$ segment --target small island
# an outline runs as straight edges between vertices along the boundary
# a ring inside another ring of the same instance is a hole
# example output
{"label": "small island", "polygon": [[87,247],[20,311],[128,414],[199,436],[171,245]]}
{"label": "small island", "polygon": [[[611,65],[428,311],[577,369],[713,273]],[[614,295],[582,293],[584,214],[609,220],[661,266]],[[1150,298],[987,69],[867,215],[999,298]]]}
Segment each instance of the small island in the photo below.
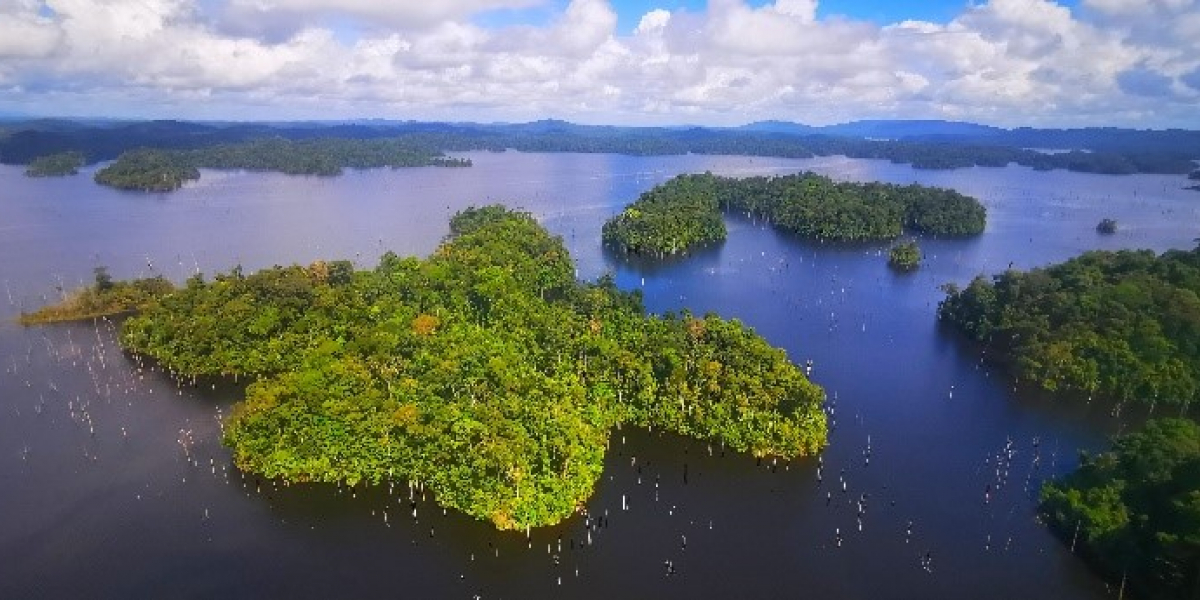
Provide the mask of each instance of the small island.
{"label": "small island", "polygon": [[638,292],[622,292],[608,276],[592,284],[575,281],[573,263],[563,243],[526,214],[493,206],[463,211],[451,220],[451,235],[428,259],[402,258],[388,252],[373,270],[358,271],[347,261],[270,268],[246,276],[238,269],[207,281],[197,274],[183,288],[148,299],[122,327],[121,344],[132,354],[152,358],[177,377],[241,375],[255,379],[224,423],[224,438],[241,470],[291,482],[408,483],[430,489],[439,504],[491,522],[497,529],[524,529],[557,523],[578,511],[596,488],[613,428],[629,425],[669,431],[758,456],[791,458],[815,453],[827,444],[823,394],[786,355],[737,320],[687,314],[647,315]]}
{"label": "small island", "polygon": [[85,162],[85,158],[82,153],[75,151],[68,151],[39,157],[30,162],[25,172],[26,177],[53,177],[74,175],[78,174],[78,170]]}
{"label": "small island", "polygon": [[916,242],[911,240],[903,242],[892,247],[889,252],[889,266],[901,272],[910,272],[916,270],[920,265],[922,258],[922,254],[920,249]]}
{"label": "small island", "polygon": [[1064,263],[1027,272],[1009,270],[992,278],[977,277],[963,290],[952,284],[944,286],[947,296],[938,307],[938,317],[987,349],[987,356],[1006,365],[1019,380],[1031,382],[1047,390],[1068,390],[1085,396],[1102,396],[1121,402],[1170,405],[1186,410],[1200,394],[1200,245],[1190,251],[1172,250],[1157,256],[1151,251],[1088,252]]}
{"label": "small island", "polygon": [[96,172],[94,179],[97,183],[119,189],[152,192],[169,192],[181,188],[185,182],[199,179],[201,173],[195,166],[187,163],[178,152],[144,148],[125,152],[112,164]]}
{"label": "small island", "polygon": [[97,172],[95,178],[98,183],[122,189],[164,192],[179,189],[186,181],[200,179],[200,169],[270,171],[293,175],[338,176],[347,168],[363,169],[387,167],[394,168],[423,166],[462,167],[472,166],[470,160],[448,157],[415,143],[393,139],[359,139],[325,138],[296,141],[280,138],[267,138],[188,150],[142,149],[122,153],[113,164]]}
{"label": "small island", "polygon": [[694,246],[724,240],[727,234],[722,219],[722,211],[762,219],[782,230],[816,241],[861,241],[894,239],[906,231],[933,235],[954,236],[977,235],[985,229],[986,209],[975,199],[951,190],[916,185],[900,186],[895,184],[839,182],[812,172],[775,177],[728,178],[707,174],[679,176],[653,189],[603,225],[603,242],[625,253],[662,257],[691,250]]}
{"label": "small island", "polygon": [[1147,423],[1142,431],[1117,437],[1110,452],[1094,456],[1085,455],[1077,471],[1057,481],[1046,482],[1041,491],[1040,513],[1055,533],[1117,587],[1127,588],[1133,597],[1195,599],[1200,569],[1200,426],[1188,419],[1164,419]]}
{"label": "small island", "polygon": [[1103,218],[1096,227],[1098,233],[1106,235],[1111,235],[1116,233],[1119,227],[1116,220],[1109,218]]}

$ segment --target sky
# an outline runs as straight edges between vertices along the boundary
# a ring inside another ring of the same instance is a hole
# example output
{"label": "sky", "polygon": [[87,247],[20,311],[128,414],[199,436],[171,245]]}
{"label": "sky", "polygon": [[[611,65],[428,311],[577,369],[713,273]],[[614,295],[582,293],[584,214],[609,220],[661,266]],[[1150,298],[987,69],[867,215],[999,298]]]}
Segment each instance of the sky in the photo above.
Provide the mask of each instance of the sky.
{"label": "sky", "polygon": [[582,123],[628,125],[737,125],[765,119],[820,125],[862,119],[949,119],[1003,126],[1065,127],[1104,126],[1200,129],[1200,0],[26,0],[0,0],[0,115],[261,120],[369,118],[492,122],[556,118]]}

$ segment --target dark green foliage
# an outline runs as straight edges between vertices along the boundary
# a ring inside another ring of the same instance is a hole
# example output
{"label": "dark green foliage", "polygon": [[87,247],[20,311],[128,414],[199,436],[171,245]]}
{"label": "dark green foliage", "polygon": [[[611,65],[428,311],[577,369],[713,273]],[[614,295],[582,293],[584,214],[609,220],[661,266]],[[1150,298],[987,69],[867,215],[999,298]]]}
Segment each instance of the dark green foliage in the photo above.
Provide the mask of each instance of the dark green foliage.
{"label": "dark green foliage", "polygon": [[1010,270],[989,280],[980,276],[963,290],[948,284],[946,297],[939,306],[938,316],[989,348],[989,356],[1008,363],[1015,375],[1050,390],[1068,389],[1106,396],[1120,401],[1159,402],[1186,407],[1197,398],[1200,373],[1200,246],[1191,251],[1170,251],[1158,256],[1149,251],[1089,252],[1059,265],[1026,273]]}
{"label": "dark green foliage", "polygon": [[1109,235],[1117,233],[1118,226],[1117,222],[1110,218],[1103,218],[1096,227],[1097,232],[1102,234]]}
{"label": "dark green foliage", "polygon": [[1114,583],[1124,579],[1136,597],[1172,599],[1196,598],[1200,588],[1200,427],[1188,419],[1166,419],[1148,422],[1144,431],[1116,438],[1111,451],[1094,457],[1085,455],[1077,472],[1042,487],[1040,510],[1049,524],[1067,544],[1073,544]]}
{"label": "dark green foliage", "polygon": [[170,191],[179,188],[184,180],[200,178],[199,168],[272,171],[295,175],[335,176],[342,174],[344,168],[365,168],[432,166],[461,167],[470,166],[469,160],[444,157],[421,146],[395,139],[356,139],[324,138],[296,141],[279,138],[266,138],[233,144],[223,144],[189,150],[143,150],[123,153],[114,164],[97,173],[96,182],[124,189],[137,189],[151,191]]}
{"label": "dark green foliage", "polygon": [[333,176],[341,174],[344,168],[362,169],[388,167],[392,168],[426,166],[470,166],[470,160],[448,158],[413,144],[394,139],[357,139],[323,138],[309,140],[293,141],[282,138],[269,138],[234,144],[225,144],[181,153],[186,161],[200,168],[272,171],[288,174]]}
{"label": "dark green foliage", "polygon": [[919,267],[922,256],[921,250],[915,241],[906,241],[892,247],[889,252],[889,265],[894,268],[901,271],[913,271]]}
{"label": "dark green foliage", "polygon": [[896,238],[907,228],[915,232],[937,235],[972,235],[983,232],[987,210],[974,199],[950,190],[913,185],[901,186],[891,184],[838,182],[812,172],[776,177],[727,178],[709,174],[680,176],[648,192],[623,212],[606,223],[604,229],[604,242],[627,251],[664,255],[688,250],[695,244],[723,240],[726,234],[720,214],[722,210],[765,218],[776,226],[804,237],[824,241],[858,241]]}
{"label": "dark green foliage", "polygon": [[601,472],[611,428],[624,423],[660,428],[724,444],[739,451],[790,457],[817,452],[826,442],[822,395],[783,354],[738,322],[690,315],[646,316],[638,295],[620,292],[608,277],[594,284],[579,284],[565,246],[527,215],[493,206],[463,211],[451,220],[451,237],[426,260],[385,254],[374,271],[347,272],[338,262],[267,269],[250,275],[220,275],[207,284],[199,278],[125,322],[121,340],[128,350],[154,357],[178,375],[233,374],[258,377],[225,424],[225,439],[242,469],[292,481],[409,481],[427,485],[440,503],[508,529],[545,525],[565,519],[589,497]]}
{"label": "dark green foliage", "polygon": [[28,177],[48,177],[73,175],[77,174],[79,169],[85,162],[84,156],[78,151],[68,151],[39,157],[30,162],[25,172]]}
{"label": "dark green foliage", "polygon": [[124,153],[112,164],[98,171],[94,177],[97,183],[121,189],[160,192],[174,191],[180,188],[186,181],[198,179],[201,175],[196,167],[187,163],[176,153],[168,151],[149,149],[140,149]]}
{"label": "dark green foliage", "polygon": [[697,246],[724,240],[727,233],[717,200],[717,178],[707,175],[682,175],[646,192],[635,202],[604,224],[602,235],[604,242],[627,252],[661,257],[689,250]]}
{"label": "dark green foliage", "polygon": [[[39,156],[74,149],[82,151],[90,161],[107,160],[133,148],[193,149],[280,136],[291,140],[395,138],[434,154],[446,151],[514,149],[527,152],[592,152],[634,155],[727,154],[800,158],[839,155],[912,164],[915,168],[944,169],[976,166],[1003,167],[1013,162],[1037,169],[1064,169],[1108,174],[1141,173],[1185,174],[1196,169],[1193,160],[1200,155],[1200,132],[1176,130],[1159,131],[1114,129],[1040,130],[1024,128],[1009,130],[976,127],[944,129],[931,122],[857,123],[819,128],[790,126],[778,130],[583,126],[559,121],[542,121],[524,124],[465,124],[393,122],[323,124],[307,123],[277,124],[204,124],[164,121],[92,126],[58,121],[12,124],[10,134],[0,140],[0,162],[24,164]],[[1026,148],[1069,148],[1088,150],[1051,154],[1040,153]]]}

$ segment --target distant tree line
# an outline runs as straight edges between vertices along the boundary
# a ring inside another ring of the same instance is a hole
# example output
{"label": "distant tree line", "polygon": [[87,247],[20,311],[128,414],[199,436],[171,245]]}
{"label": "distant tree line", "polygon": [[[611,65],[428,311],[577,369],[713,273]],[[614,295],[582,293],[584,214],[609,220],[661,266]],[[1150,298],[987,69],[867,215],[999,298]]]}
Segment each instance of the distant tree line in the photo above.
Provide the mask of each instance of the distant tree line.
{"label": "distant tree line", "polygon": [[[582,152],[636,155],[729,154],[801,158],[833,155],[886,160],[932,169],[1019,164],[1038,169],[1061,169],[1106,174],[1148,173],[1184,174],[1195,169],[1193,160],[1200,157],[1200,133],[1181,131],[1141,131],[1108,129],[995,131],[954,135],[915,135],[902,126],[905,135],[888,139],[867,139],[861,136],[821,134],[814,127],[795,132],[744,129],[595,127],[553,121],[508,125],[389,122],[342,124],[203,124],[169,121],[88,125],[62,121],[40,121],[9,125],[0,137],[0,162],[25,165],[37,157],[72,150],[82,152],[88,162],[112,159],[134,148],[191,149],[276,137],[292,140],[394,138],[431,154],[453,151],[514,149],[529,152]],[[1074,150],[1051,154],[1027,148],[1048,146]]]}
{"label": "distant tree line", "polygon": [[170,191],[180,188],[185,181],[200,178],[199,168],[271,171],[294,175],[336,176],[341,174],[344,168],[358,168],[434,166],[457,167],[470,166],[470,160],[445,157],[397,139],[373,139],[369,140],[330,138],[295,141],[279,138],[269,138],[188,150],[137,149],[123,153],[113,164],[97,172],[95,179],[98,183],[118,188],[151,191]]}

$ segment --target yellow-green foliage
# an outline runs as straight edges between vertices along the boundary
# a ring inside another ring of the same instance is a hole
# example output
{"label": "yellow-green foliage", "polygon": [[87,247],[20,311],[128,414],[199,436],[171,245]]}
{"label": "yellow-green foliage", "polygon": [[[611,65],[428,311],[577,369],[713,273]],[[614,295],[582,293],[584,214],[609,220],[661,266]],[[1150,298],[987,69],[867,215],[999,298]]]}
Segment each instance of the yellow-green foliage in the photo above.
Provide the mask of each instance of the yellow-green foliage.
{"label": "yellow-green foliage", "polygon": [[121,340],[128,349],[157,358],[168,368],[186,374],[238,374],[259,376],[227,421],[225,439],[242,469],[293,481],[416,481],[430,487],[440,503],[507,529],[553,524],[572,514],[590,495],[600,475],[611,429],[620,422],[651,426],[714,441],[757,455],[799,456],[820,450],[827,439],[821,392],[779,351],[737,321],[687,315],[646,316],[638,295],[621,292],[608,277],[595,284],[579,284],[565,246],[526,214],[490,207],[462,212],[451,223],[452,237],[425,260],[385,255],[375,270],[354,272],[335,281],[336,264],[268,269],[245,277],[233,272],[206,284],[198,280],[126,322]]}
{"label": "yellow-green foliage", "polygon": [[97,272],[97,282],[94,286],[79,289],[69,294],[59,303],[43,307],[32,313],[22,313],[18,321],[27,325],[88,319],[134,312],[160,297],[173,291],[173,284],[161,277],[157,277],[124,282],[113,282],[107,279],[107,275],[102,267]]}

